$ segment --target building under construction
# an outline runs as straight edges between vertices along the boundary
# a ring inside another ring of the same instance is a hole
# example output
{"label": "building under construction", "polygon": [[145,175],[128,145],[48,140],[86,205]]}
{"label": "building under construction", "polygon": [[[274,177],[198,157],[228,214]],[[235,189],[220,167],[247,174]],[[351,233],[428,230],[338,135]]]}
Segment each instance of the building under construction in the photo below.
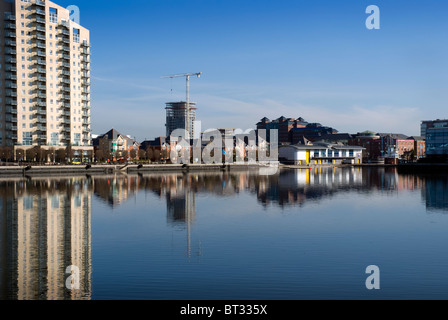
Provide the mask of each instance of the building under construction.
{"label": "building under construction", "polygon": [[[182,102],[170,102],[166,103],[166,136],[169,137],[174,130],[179,129],[184,129],[188,131],[190,135],[190,138],[193,138],[195,133],[194,123],[196,118],[196,103],[192,102],[189,103],[180,101]],[[187,104],[189,106],[187,109]]]}

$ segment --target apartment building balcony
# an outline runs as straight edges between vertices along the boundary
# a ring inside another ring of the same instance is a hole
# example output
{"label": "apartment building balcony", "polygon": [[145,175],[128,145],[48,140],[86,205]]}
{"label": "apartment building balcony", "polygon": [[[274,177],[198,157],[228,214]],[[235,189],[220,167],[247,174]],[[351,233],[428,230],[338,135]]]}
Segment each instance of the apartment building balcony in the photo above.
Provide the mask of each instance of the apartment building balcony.
{"label": "apartment building balcony", "polygon": [[42,16],[45,16],[46,14],[45,10],[38,8],[36,8],[34,12],[34,14]]}
{"label": "apartment building balcony", "polygon": [[16,41],[10,39],[5,41],[5,45],[8,47],[16,47],[17,45]]}
{"label": "apartment building balcony", "polygon": [[90,78],[90,74],[86,72],[82,72],[84,73],[81,73],[81,78],[85,79],[89,79]]}
{"label": "apartment building balcony", "polygon": [[[5,111],[6,111],[7,114],[17,115],[17,109],[12,107],[6,107]],[[7,102],[6,104],[8,105],[9,103]]]}
{"label": "apartment building balcony", "polygon": [[87,48],[82,48],[80,52],[82,56],[86,56],[85,55],[89,56],[90,54],[90,50]]}
{"label": "apartment building balcony", "polygon": [[70,53],[70,47],[68,45],[64,45],[64,46],[59,47],[57,50],[58,53],[62,53],[66,52]]}
{"label": "apartment building balcony", "polygon": [[70,63],[65,62],[61,62],[60,65],[65,68],[70,68]]}
{"label": "apartment building balcony", "polygon": [[8,124],[8,122],[11,123],[17,123],[17,118],[16,116],[6,115],[5,119]]}
{"label": "apartment building balcony", "polygon": [[87,48],[90,48],[90,44],[85,40],[83,42],[82,40],[81,47]]}
{"label": "apartment building balcony", "polygon": [[46,43],[39,40],[39,41],[34,42],[32,45],[32,47],[33,49],[37,48],[42,49],[46,49]]}
{"label": "apartment building balcony", "polygon": [[32,36],[33,40],[35,38],[37,40],[42,41],[46,41],[46,39],[45,35],[40,32],[35,32],[37,33],[33,33]]}
{"label": "apartment building balcony", "polygon": [[[66,36],[70,36],[70,32],[68,28],[67,27],[63,25],[60,25],[59,29],[58,27],[58,33],[61,35]],[[60,28],[62,26],[64,27],[62,28]]]}
{"label": "apartment building balcony", "polygon": [[85,86],[82,90],[82,93],[85,94],[90,94],[91,92],[89,91],[91,90],[86,87]]}
{"label": "apartment building balcony", "polygon": [[45,65],[47,64],[45,59],[38,58],[37,60],[36,58],[36,63],[39,65],[43,66],[47,66]]}
{"label": "apartment building balcony", "polygon": [[71,97],[70,95],[62,95],[60,99],[62,100],[69,101],[70,101]]}
{"label": "apartment building balcony", "polygon": [[33,3],[34,6],[42,8],[42,9],[45,8],[45,1],[37,0],[35,1],[37,2]]}
{"label": "apartment building balcony", "polygon": [[38,32],[42,32],[44,33],[46,32],[46,28],[40,24],[36,24],[34,27],[34,30]]}
{"label": "apartment building balcony", "polygon": [[70,77],[71,75],[71,73],[65,69],[61,69],[58,74],[58,76],[66,76]]}
{"label": "apartment building balcony", "polygon": [[60,83],[62,83],[70,85],[71,83],[69,79],[65,78],[64,78],[60,80]]}
{"label": "apartment building balcony", "polygon": [[14,23],[8,22],[7,21],[4,25],[5,30],[16,30],[16,24]]}
{"label": "apartment building balcony", "polygon": [[87,112],[85,110],[82,114],[82,117],[85,118],[89,118],[90,116],[91,115]]}
{"label": "apartment building balcony", "polygon": [[91,108],[91,106],[87,104],[83,104],[82,109],[85,110],[90,110]]}
{"label": "apartment building balcony", "polygon": [[35,73],[42,74],[46,74],[46,69],[39,66],[39,67],[36,68]]}
{"label": "apartment building balcony", "polygon": [[[67,54],[63,53],[65,54],[60,54],[59,59],[58,57],[58,61],[64,62],[64,61],[66,62],[67,60],[70,61],[70,57],[71,58],[69,54]],[[66,51],[69,52],[69,50]]]}
{"label": "apartment building balcony", "polygon": [[44,101],[39,100],[35,103],[38,107],[45,108],[46,106],[46,102]]}
{"label": "apartment building balcony", "polygon": [[37,50],[36,53],[37,56],[40,57],[46,57],[46,52],[41,50]]}
{"label": "apartment building balcony", "polygon": [[39,75],[38,75],[35,80],[39,82],[46,82],[46,77]]}
{"label": "apartment building balcony", "polygon": [[61,94],[68,94],[66,93],[70,94],[71,90],[70,92],[70,87],[68,86],[64,86],[60,88],[59,89],[58,93]]}
{"label": "apartment building balcony", "polygon": [[16,21],[16,19],[15,15],[14,15],[10,13],[5,13],[5,15],[4,20],[7,21]]}
{"label": "apartment building balcony", "polygon": [[69,109],[69,111],[71,107],[70,103],[63,102],[63,104],[62,102],[59,108],[60,110]]}
{"label": "apartment building balcony", "polygon": [[17,84],[14,82],[10,81],[6,81],[5,84],[5,88],[8,89],[17,89]]}
{"label": "apartment building balcony", "polygon": [[37,132],[39,133],[40,132],[46,132],[47,130],[47,129],[46,125],[39,124],[38,123],[36,127],[35,127]]}
{"label": "apartment building balcony", "polygon": [[70,118],[66,119],[68,118],[63,118],[60,122],[60,124],[66,125],[70,125],[71,123]]}
{"label": "apartment building balcony", "polygon": [[46,99],[47,97],[45,93],[38,92],[36,95],[37,98]]}
{"label": "apartment building balcony", "polygon": [[17,53],[16,49],[14,48],[12,48],[6,47],[4,52],[5,52],[6,55],[11,55],[15,56]]}
{"label": "apartment building balcony", "polygon": [[15,64],[17,63],[17,59],[15,57],[11,57],[7,56],[6,58],[5,56],[5,62],[8,64]]}
{"label": "apartment building balcony", "polygon": [[58,39],[58,43],[63,44],[70,45],[70,39],[67,37],[59,37]]}
{"label": "apartment building balcony", "polygon": [[[17,106],[17,100],[13,98],[6,98],[5,101],[6,105],[15,106]],[[17,109],[15,112],[17,113]]]}
{"label": "apartment building balcony", "polygon": [[70,118],[71,116],[71,112],[69,110],[65,109],[64,108],[61,114],[63,117],[67,117]]}
{"label": "apartment building balcony", "polygon": [[37,84],[37,89],[46,91],[46,89],[47,89],[45,85],[43,85],[39,84],[38,86]]}
{"label": "apartment building balcony", "polygon": [[17,72],[17,67],[13,65],[9,65],[9,64],[5,66],[5,71],[8,72]]}
{"label": "apartment building balcony", "polygon": [[90,97],[86,96],[87,95],[82,95],[82,101],[90,102]]}
{"label": "apartment building balcony", "polygon": [[5,75],[5,79],[8,80],[15,80],[16,82],[17,78],[16,74],[15,74],[8,72]]}
{"label": "apartment building balcony", "polygon": [[37,116],[36,119],[38,123],[42,124],[46,124],[47,120],[46,121],[46,117],[41,116]]}
{"label": "apartment building balcony", "polygon": [[5,95],[6,97],[10,97],[17,98],[17,91],[15,90],[6,90]]}
{"label": "apartment building balcony", "polygon": [[5,33],[5,37],[7,38],[11,38],[15,39],[16,37],[16,32],[14,31],[6,31]]}

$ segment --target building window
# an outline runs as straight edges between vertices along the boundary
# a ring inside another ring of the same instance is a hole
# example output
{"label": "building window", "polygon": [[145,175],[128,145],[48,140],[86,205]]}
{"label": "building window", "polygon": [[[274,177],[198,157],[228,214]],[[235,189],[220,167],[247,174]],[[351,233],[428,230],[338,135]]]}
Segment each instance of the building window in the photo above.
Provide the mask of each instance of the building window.
{"label": "building window", "polygon": [[51,133],[51,145],[55,146],[59,145],[59,133],[55,132],[53,133]]}
{"label": "building window", "polygon": [[23,132],[23,136],[22,143],[24,145],[32,145],[32,133],[30,132]]}
{"label": "building window", "polygon": [[50,9],[49,14],[49,21],[52,23],[56,23],[58,22],[57,9],[55,8],[48,8]]}
{"label": "building window", "polygon": [[75,43],[79,43],[80,41],[80,30],[75,28],[73,30],[73,40]]}
{"label": "building window", "polygon": [[81,134],[79,133],[75,133],[74,136],[74,144],[79,146],[80,144],[81,146]]}

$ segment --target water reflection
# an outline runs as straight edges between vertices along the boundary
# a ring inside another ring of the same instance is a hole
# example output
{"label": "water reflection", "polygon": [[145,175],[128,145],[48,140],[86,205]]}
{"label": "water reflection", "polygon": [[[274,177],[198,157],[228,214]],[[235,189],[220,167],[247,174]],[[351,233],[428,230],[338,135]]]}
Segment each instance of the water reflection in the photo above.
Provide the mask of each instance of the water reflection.
{"label": "water reflection", "polygon": [[[166,219],[169,226],[187,230],[188,247],[190,252],[190,228],[197,218],[197,201],[201,195],[231,198],[240,193],[244,193],[255,196],[262,207],[276,206],[280,207],[299,206],[333,197],[338,194],[368,194],[374,192],[395,193],[407,190],[419,192],[428,211],[448,213],[448,175],[432,175],[398,174],[395,169],[359,168],[282,171],[275,176],[261,176],[251,172],[231,173],[227,172],[186,174],[178,173],[167,174],[125,175],[89,177],[59,178],[19,178],[0,181],[0,299],[24,299],[28,300],[43,299],[91,299],[91,206],[93,195],[113,208],[130,199],[139,192],[150,193],[166,201]],[[65,269],[72,264],[80,269],[80,288],[76,290],[67,290],[66,283],[68,276]]]}
{"label": "water reflection", "polygon": [[[89,179],[76,179],[55,180],[49,179],[0,181],[1,198],[0,203],[0,226],[1,230],[0,247],[1,272],[0,277],[0,299],[35,300],[42,299],[46,300],[71,299],[77,300],[90,298],[91,286],[90,216],[91,192]],[[66,268],[73,265],[79,268],[79,289],[73,290],[67,290],[66,281],[72,274],[66,274]]]}

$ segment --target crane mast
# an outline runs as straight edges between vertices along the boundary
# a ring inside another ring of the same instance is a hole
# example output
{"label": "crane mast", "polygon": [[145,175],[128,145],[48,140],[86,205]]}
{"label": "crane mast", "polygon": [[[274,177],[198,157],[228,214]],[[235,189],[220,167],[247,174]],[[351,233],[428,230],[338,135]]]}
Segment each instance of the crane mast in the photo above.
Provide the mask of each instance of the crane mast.
{"label": "crane mast", "polygon": [[181,77],[185,77],[186,79],[186,128],[185,128],[190,135],[192,134],[190,126],[190,77],[195,76],[197,76],[199,79],[202,74],[202,72],[198,72],[200,73],[192,73],[180,74],[165,76],[161,78],[172,78],[170,79]]}

